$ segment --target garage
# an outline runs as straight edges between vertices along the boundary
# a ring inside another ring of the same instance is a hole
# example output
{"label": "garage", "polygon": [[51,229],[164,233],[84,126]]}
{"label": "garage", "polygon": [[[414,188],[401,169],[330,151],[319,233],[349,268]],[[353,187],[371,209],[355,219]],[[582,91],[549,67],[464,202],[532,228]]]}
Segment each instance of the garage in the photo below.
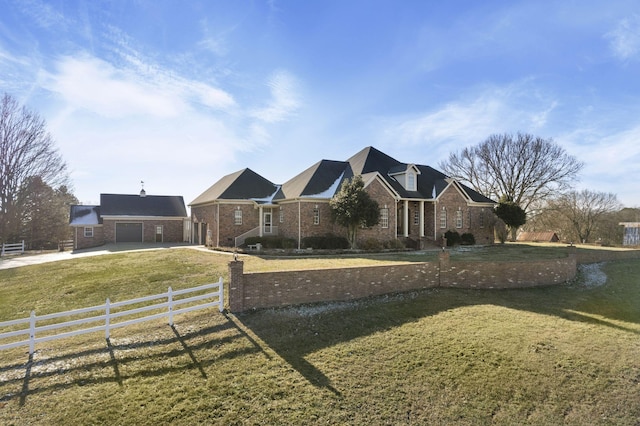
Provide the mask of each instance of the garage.
{"label": "garage", "polygon": [[143,228],[142,223],[116,223],[116,243],[133,242],[138,242],[138,243],[143,241]]}

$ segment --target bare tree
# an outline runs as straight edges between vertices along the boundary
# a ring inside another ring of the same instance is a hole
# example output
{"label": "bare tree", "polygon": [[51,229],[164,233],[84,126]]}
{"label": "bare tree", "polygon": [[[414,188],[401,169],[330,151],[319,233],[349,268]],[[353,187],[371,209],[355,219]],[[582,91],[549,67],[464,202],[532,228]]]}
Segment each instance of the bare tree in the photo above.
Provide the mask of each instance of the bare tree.
{"label": "bare tree", "polygon": [[487,139],[476,146],[465,148],[459,153],[451,153],[448,160],[440,163],[440,168],[451,177],[467,182],[477,191],[491,198],[498,199],[505,197],[511,200],[528,212],[530,205],[553,194],[568,189],[584,165],[551,139],[545,139],[528,134],[518,133],[517,135],[505,134],[492,135]]}
{"label": "bare tree", "polygon": [[617,196],[613,193],[595,192],[587,189],[580,191],[570,191],[555,198],[549,202],[548,209],[561,219],[564,219],[569,226],[573,237],[577,237],[578,241],[585,243],[590,242],[590,237],[599,227],[604,226],[607,218],[612,213],[618,211],[621,207],[621,203],[617,200]]}
{"label": "bare tree", "polygon": [[5,94],[0,101],[0,240],[5,241],[20,238],[21,219],[24,215],[18,199],[21,190],[28,183],[30,178],[39,177],[43,182],[52,187],[60,187],[68,182],[65,163],[55,148],[53,139],[46,129],[45,121],[37,114],[22,106],[10,95]]}

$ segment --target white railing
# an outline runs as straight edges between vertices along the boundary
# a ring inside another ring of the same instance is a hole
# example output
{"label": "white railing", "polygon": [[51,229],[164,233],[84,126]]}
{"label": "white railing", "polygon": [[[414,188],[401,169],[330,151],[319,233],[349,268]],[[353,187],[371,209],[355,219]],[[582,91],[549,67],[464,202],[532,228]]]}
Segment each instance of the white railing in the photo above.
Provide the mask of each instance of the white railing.
{"label": "white railing", "polygon": [[[45,315],[37,316],[33,310],[29,318],[0,322],[0,329],[18,326],[24,326],[18,330],[0,333],[0,341],[10,339],[23,335],[29,335],[28,339],[0,345],[0,350],[29,345],[29,353],[33,355],[37,343],[100,331],[104,331],[106,340],[110,338],[110,331],[113,329],[164,317],[168,317],[168,324],[174,326],[173,316],[176,315],[210,307],[217,306],[220,312],[224,310],[223,282],[221,277],[218,282],[181,290],[174,291],[169,287],[168,292],[115,303],[107,299],[104,305]],[[54,330],[74,327],[80,325],[102,321],[101,325],[54,334],[45,333]],[[130,316],[144,312],[162,309],[167,310],[143,317],[134,318],[113,323],[114,319]],[[127,310],[117,311],[121,307],[153,301],[159,299],[166,299],[166,301]],[[55,322],[61,318],[78,316],[101,310],[104,314],[79,319]],[[217,287],[217,291],[179,299],[173,299],[186,294],[205,291]],[[216,301],[195,305],[191,303],[215,297]],[[47,325],[37,326],[37,322],[49,321]],[[190,306],[176,309],[178,305],[191,304]],[[46,334],[36,338],[36,334]],[[28,328],[23,327],[28,324]]]}
{"label": "white railing", "polygon": [[[246,232],[235,238],[235,247],[239,247],[244,244],[247,238],[252,237],[260,236],[260,227],[258,226]],[[278,236],[278,226],[271,225],[267,229],[266,226],[263,230],[263,236]]]}
{"label": "white railing", "polygon": [[7,254],[23,254],[24,252],[24,240],[20,243],[7,244],[3,243],[0,252],[0,256],[4,256]]}
{"label": "white railing", "polygon": [[235,237],[235,247],[239,247],[245,243],[246,238],[257,236],[259,236],[260,227],[256,227],[244,233],[237,237]]}

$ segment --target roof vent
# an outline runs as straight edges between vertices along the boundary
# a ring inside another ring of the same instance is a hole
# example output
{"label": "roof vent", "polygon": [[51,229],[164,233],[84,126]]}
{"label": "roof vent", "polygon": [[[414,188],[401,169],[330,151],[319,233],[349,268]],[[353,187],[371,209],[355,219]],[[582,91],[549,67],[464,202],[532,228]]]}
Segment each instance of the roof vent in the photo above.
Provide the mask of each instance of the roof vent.
{"label": "roof vent", "polygon": [[146,191],[144,189],[144,181],[141,181],[142,188],[140,192],[140,197],[146,197]]}

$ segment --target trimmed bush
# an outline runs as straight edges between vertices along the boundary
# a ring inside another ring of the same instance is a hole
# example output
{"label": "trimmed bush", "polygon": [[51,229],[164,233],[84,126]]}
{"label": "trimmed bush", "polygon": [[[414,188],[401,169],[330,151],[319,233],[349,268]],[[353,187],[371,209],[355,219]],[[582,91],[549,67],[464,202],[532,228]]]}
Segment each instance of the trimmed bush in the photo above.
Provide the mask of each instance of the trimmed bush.
{"label": "trimmed bush", "polygon": [[332,235],[326,235],[324,236],[314,236],[306,237],[302,239],[302,248],[325,249],[331,250],[344,249],[348,249],[350,245],[347,239],[343,237]]}
{"label": "trimmed bush", "polygon": [[359,248],[369,251],[379,251],[383,249],[383,245],[382,242],[377,239],[373,238],[369,238],[365,240],[364,240],[359,243]]}
{"label": "trimmed bush", "polygon": [[475,238],[473,234],[471,233],[463,233],[460,237],[460,243],[463,245],[474,245],[475,243]]}
{"label": "trimmed bush", "polygon": [[404,249],[405,247],[404,243],[401,240],[397,239],[393,239],[384,242],[384,248],[389,249]]}
{"label": "trimmed bush", "polygon": [[460,244],[460,239],[461,239],[460,235],[457,231],[449,230],[445,232],[444,237],[446,238],[447,244],[448,247],[452,247],[456,245]]}

